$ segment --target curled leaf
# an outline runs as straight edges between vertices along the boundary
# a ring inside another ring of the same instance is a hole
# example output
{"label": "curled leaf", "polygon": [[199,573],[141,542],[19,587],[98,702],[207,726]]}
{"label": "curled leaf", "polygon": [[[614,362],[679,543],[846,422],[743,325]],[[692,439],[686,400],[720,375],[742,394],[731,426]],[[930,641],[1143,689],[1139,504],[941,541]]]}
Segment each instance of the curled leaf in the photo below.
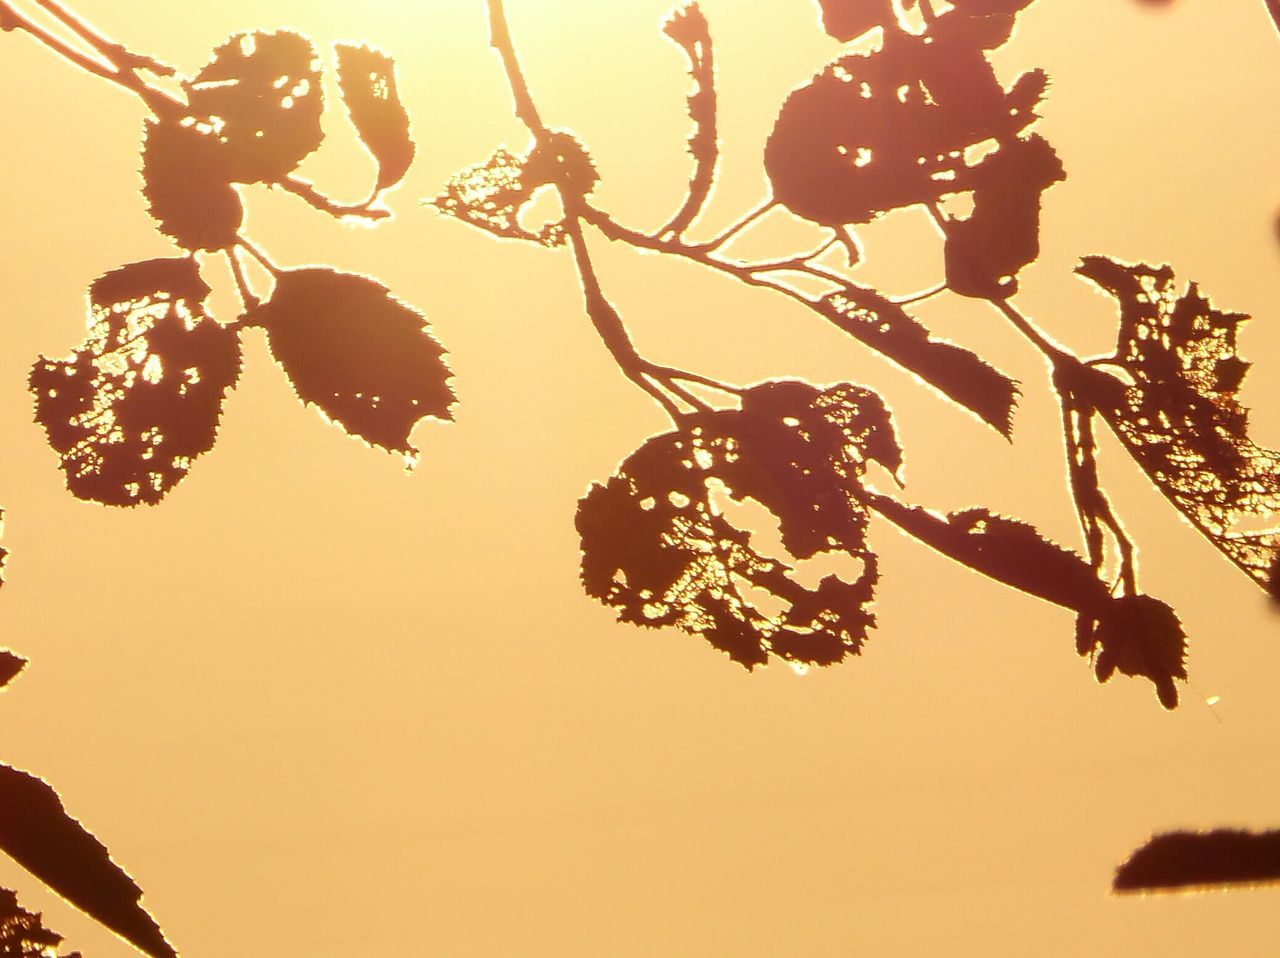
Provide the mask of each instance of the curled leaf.
{"label": "curled leaf", "polygon": [[982,298],[1006,298],[1018,292],[1017,273],[1038,258],[1041,196],[1049,187],[1066,179],[1063,167],[1051,145],[1037,134],[1005,143],[972,170],[971,182],[974,189],[974,210],[967,219],[947,222],[945,251],[947,286],[957,294]]}
{"label": "curled leaf", "polygon": [[378,164],[378,174],[374,190],[376,194],[400,182],[408,171],[415,154],[415,145],[410,135],[409,118],[398,93],[394,60],[386,54],[365,46],[337,44],[338,78],[343,98],[352,121],[361,139]]}
{"label": "curled leaf", "polygon": [[[42,915],[26,911],[19,905],[16,894],[10,889],[0,889],[0,955],[4,958],[57,958],[55,951],[64,938],[43,926]],[[79,953],[71,953],[64,958],[80,958]]]}
{"label": "curled leaf", "polygon": [[1237,394],[1249,367],[1237,352],[1238,327],[1246,316],[1219,311],[1192,283],[1183,291],[1170,268],[1126,264],[1102,257],[1088,257],[1076,271],[1116,298],[1121,309],[1117,351],[1104,361],[1125,371],[1130,382],[1119,405],[1100,403],[1098,408],[1151,479],[1181,513],[1260,586],[1271,589],[1274,568],[1280,559],[1280,453],[1258,446],[1248,437],[1248,413]]}
{"label": "curled leaf", "polygon": [[1161,891],[1267,884],[1280,882],[1280,831],[1256,832],[1223,829],[1207,833],[1175,832],[1155,836],[1116,870],[1112,889],[1117,892]]}
{"label": "curled leaf", "polygon": [[1034,109],[1048,82],[1041,72],[1026,73],[1008,92],[998,83],[982,42],[967,30],[968,20],[952,14],[941,18],[925,37],[891,30],[879,51],[849,55],[836,61],[786,100],[765,148],[765,165],[777,199],[801,217],[829,226],[865,223],[890,210],[938,202],[943,196],[974,189],[974,172],[965,159],[966,150],[990,140],[1000,143],[1013,139],[1036,119]]}
{"label": "curled leaf", "polygon": [[0,849],[73,905],[153,958],[176,958],[176,954],[151,916],[141,906],[142,890],[111,858],[107,848],[66,812],[58,795],[48,784],[24,772],[0,764],[0,839]]}
{"label": "curled leaf", "polygon": [[[673,625],[706,641],[749,669],[774,657],[800,665],[829,665],[859,652],[875,617],[869,611],[878,577],[877,557],[866,547],[867,511],[843,493],[847,482],[875,459],[896,472],[902,462],[887,411],[876,394],[848,384],[821,390],[804,383],[784,382],[759,385],[744,394],[742,410],[704,414],[686,429],[652,439],[627,460],[607,484],[594,486],[578,507],[577,527],[582,538],[584,587],[590,595],[619,610],[619,620],[652,627]],[[861,572],[853,582],[827,574],[813,590],[796,582],[794,565],[754,549],[750,533],[732,526],[715,500],[717,490],[738,501],[752,499],[776,515],[792,563],[826,552],[847,552],[861,561]]]}
{"label": "curled leaf", "polygon": [[67,360],[39,359],[29,376],[38,421],[45,427],[50,445],[59,453],[68,488],[78,497],[110,505],[154,504],[164,497],[188,472],[195,458],[213,448],[224,397],[239,379],[240,347],[236,331],[219,326],[202,309],[209,291],[192,259],[160,259],[131,264],[103,276],[89,288],[91,315],[86,343]]}
{"label": "curled leaf", "polygon": [[708,22],[697,2],[691,2],[673,13],[664,26],[664,33],[681,47],[688,59],[690,75],[694,82],[694,89],[688,98],[688,110],[695,127],[689,141],[689,151],[696,162],[686,201],[660,233],[679,235],[693,222],[707,201],[713,185],[718,157],[718,112],[713,45]]}
{"label": "curled leaf", "polygon": [[185,85],[191,117],[211,132],[222,148],[231,180],[239,183],[275,182],[284,178],[323,143],[320,121],[323,108],[320,61],[309,39],[289,31],[236,34],[214,51],[213,60]]}
{"label": "curled leaf", "polygon": [[934,339],[927,328],[903,309],[876,291],[851,284],[839,292],[830,294],[816,303],[815,309],[841,329],[909,371],[950,399],[971,411],[1007,438],[1011,435],[1018,394],[1017,383],[970,351],[949,342]]}
{"label": "curled leaf", "polygon": [[160,230],[183,248],[191,251],[227,249],[234,244],[245,214],[240,197],[230,182],[232,174],[222,146],[212,132],[174,121],[149,121],[146,126],[142,157],[143,192],[151,215],[156,219]]}
{"label": "curled leaf", "polygon": [[535,232],[527,229],[519,223],[520,211],[532,198],[535,191],[546,182],[529,176],[526,169],[527,157],[518,157],[504,147],[499,149],[484,163],[468,168],[452,178],[441,195],[431,202],[439,211],[501,238],[529,240],[548,247],[564,245],[566,234],[562,223],[550,223]]}
{"label": "curled leaf", "polygon": [[1162,705],[1171,710],[1178,706],[1178,694],[1174,679],[1186,681],[1186,635],[1176,614],[1166,603],[1145,595],[1132,595],[1116,598],[1105,608],[1099,621],[1090,622],[1091,616],[1086,616],[1078,629],[1078,645],[1084,653],[1096,653],[1094,664],[1098,680],[1105,683],[1117,671],[1124,675],[1146,677],[1153,682]]}
{"label": "curled leaf", "polygon": [[1164,707],[1174,709],[1179,701],[1174,680],[1186,680],[1185,637],[1177,617],[1167,605],[1152,597],[1140,594],[1115,597],[1084,558],[1044,538],[1033,526],[977,508],[943,516],[917,506],[906,505],[883,495],[863,491],[864,502],[912,536],[968,568],[1025,593],[1077,612],[1077,650],[1083,655],[1095,655],[1095,671],[1100,681],[1107,681],[1115,672],[1151,680]]}
{"label": "curled leaf", "polygon": [[454,395],[448,384],[450,373],[443,360],[443,349],[431,335],[424,317],[392,296],[386,288],[366,277],[317,268],[281,272],[271,299],[251,312],[246,321],[266,329],[273,354],[288,375],[301,401],[314,405],[349,432],[388,450],[414,454],[408,438],[417,422],[426,416],[449,421]]}

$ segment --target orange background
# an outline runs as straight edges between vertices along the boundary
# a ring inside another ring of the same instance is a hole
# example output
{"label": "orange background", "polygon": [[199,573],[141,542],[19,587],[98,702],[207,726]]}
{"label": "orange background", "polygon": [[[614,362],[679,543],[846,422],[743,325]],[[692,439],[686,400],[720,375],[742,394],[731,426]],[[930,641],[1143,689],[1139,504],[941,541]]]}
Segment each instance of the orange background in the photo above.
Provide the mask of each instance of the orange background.
{"label": "orange background", "polygon": [[[1176,605],[1192,638],[1191,686],[1178,713],[1163,713],[1146,683],[1120,679],[1099,687],[1072,648],[1070,615],[979,578],[880,524],[872,534],[883,559],[878,628],[861,659],[802,677],[779,665],[748,675],[695,638],[622,626],[579,589],[575,501],[664,423],[661,411],[617,373],[583,314],[567,255],[493,240],[417,204],[501,143],[524,149],[479,1],[281,0],[200,4],[80,0],[74,6],[119,40],[194,72],[232,31],[293,25],[322,43],[362,37],[396,54],[420,159],[391,202],[398,218],[373,230],[336,224],[288,196],[252,192],[248,232],[284,266],[318,262],[374,275],[429,314],[457,373],[458,423],[420,427],[421,466],[407,478],[398,459],[368,450],[299,405],[255,332],[215,449],[158,509],[110,510],[72,500],[32,415],[24,379],[37,354],[63,355],[82,338],[87,283],[122,263],[171,254],[137,194],[142,105],[14,33],[0,36],[4,259],[0,263],[0,500],[8,510],[3,640],[34,663],[0,702],[3,760],[45,776],[147,890],[146,903],[185,956],[705,956],[1274,954],[1278,891],[1112,900],[1109,870],[1156,828],[1280,824],[1277,620],[1257,589],[1181,520],[1108,436],[1104,479],[1141,550],[1144,587]],[[1259,0],[1185,2],[1159,14],[1129,0],[1043,0],[997,59],[1005,79],[1039,64],[1055,78],[1042,127],[1071,176],[1046,196],[1043,259],[1025,274],[1020,305],[1072,348],[1099,353],[1114,345],[1114,309],[1069,272],[1084,253],[1173,264],[1225,307],[1261,316],[1243,335],[1256,439],[1280,445],[1280,287],[1271,216],[1280,201],[1280,43]],[[596,244],[602,278],[647,356],[743,383],[778,374],[863,382],[885,391],[907,447],[908,495],[938,509],[985,504],[1076,545],[1054,404],[1040,358],[981,303],[939,301],[919,310],[938,332],[979,350],[1026,385],[1013,446],[794,304],[693,267]],[[677,205],[687,171],[683,57],[658,31],[668,0],[509,0],[512,29],[547,121],[579,132],[605,176],[597,200],[627,222],[655,226]],[[732,220],[764,194],[760,150],[783,96],[837,53],[809,0],[703,0],[717,43],[727,164],[705,232]],[[941,250],[923,219],[907,214],[870,228],[864,277],[895,293],[926,285],[941,275]],[[132,953],[4,860],[0,879],[90,958]],[[371,172],[331,95],[327,145],[302,172],[346,199],[364,195]],[[804,232],[753,238],[763,250]]]}

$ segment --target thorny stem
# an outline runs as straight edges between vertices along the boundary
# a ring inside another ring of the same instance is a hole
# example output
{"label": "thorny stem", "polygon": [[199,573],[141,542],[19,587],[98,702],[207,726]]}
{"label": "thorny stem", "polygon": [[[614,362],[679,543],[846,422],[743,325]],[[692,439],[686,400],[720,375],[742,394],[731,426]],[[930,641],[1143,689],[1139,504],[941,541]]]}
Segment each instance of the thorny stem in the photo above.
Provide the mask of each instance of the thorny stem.
{"label": "thorny stem", "polygon": [[183,105],[173,96],[146,83],[135,71],[144,68],[160,74],[165,69],[153,60],[130,53],[121,46],[105,41],[90,28],[63,8],[46,0],[39,0],[42,6],[84,39],[91,43],[107,64],[73,47],[20,12],[7,0],[0,0],[0,29],[23,31],[81,69],[123,87],[136,95],[159,117],[170,115]]}
{"label": "thorny stem", "polygon": [[[675,396],[697,411],[708,411],[710,407],[680,383],[687,382],[737,394],[738,390],[707,378],[650,362],[638,353],[619,314],[604,294],[592,261],[582,224],[586,216],[586,207],[571,185],[555,182],[565,210],[564,227],[574,255],[588,315],[605,345],[624,374],[659,403],[677,425],[686,415],[670,396]],[[552,132],[543,122],[531,94],[512,41],[502,0],[488,0],[491,44],[502,60],[511,90],[517,116],[543,148],[552,146]]]}

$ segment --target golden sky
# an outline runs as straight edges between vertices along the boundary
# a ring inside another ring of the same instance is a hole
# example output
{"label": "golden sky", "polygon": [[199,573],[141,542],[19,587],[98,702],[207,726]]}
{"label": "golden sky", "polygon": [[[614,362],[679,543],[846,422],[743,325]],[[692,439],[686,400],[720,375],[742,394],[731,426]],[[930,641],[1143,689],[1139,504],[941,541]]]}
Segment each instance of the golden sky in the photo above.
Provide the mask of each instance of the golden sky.
{"label": "golden sky", "polygon": [[[115,511],[72,499],[32,414],[25,378],[37,355],[61,356],[82,339],[87,284],[126,262],[173,254],[137,193],[142,105],[16,34],[0,35],[3,225],[0,271],[0,486],[9,561],[2,642],[33,662],[1,700],[5,761],[44,776],[146,890],[146,903],[185,957],[401,954],[456,958],[925,955],[1272,955],[1277,891],[1115,900],[1106,894],[1112,868],[1156,829],[1280,825],[1278,620],[1256,588],[1178,517],[1110,436],[1102,443],[1105,481],[1141,550],[1144,587],[1176,605],[1192,641],[1183,708],[1166,714],[1144,682],[1096,683],[1073,649],[1070,614],[984,580],[880,524],[872,536],[883,563],[875,630],[861,658],[801,677],[780,664],[748,674],[693,637],[620,625],[579,587],[576,500],[666,422],[660,410],[619,374],[584,316],[569,255],[491,239],[418,204],[500,144],[525,148],[479,0],[269,0],[195,4],[78,0],[74,7],[126,44],[192,72],[233,31],[291,26],[323,44],[362,38],[396,55],[419,160],[389,201],[397,216],[374,229],[338,224],[285,195],[250,190],[248,230],[279,262],[369,273],[427,314],[456,374],[457,423],[421,425],[417,471],[346,436],[296,401],[258,333],[248,335],[244,377],[227,405],[217,446],[159,507]],[[1054,79],[1039,129],[1058,149],[1070,178],[1045,196],[1041,260],[1024,274],[1020,304],[1060,341],[1089,354],[1114,347],[1115,309],[1070,272],[1083,254],[1172,265],[1225,308],[1258,316],[1242,335],[1255,440],[1280,446],[1279,267],[1271,220],[1280,199],[1280,44],[1260,1],[1182,3],[1158,13],[1130,0],[1040,0],[996,59],[1003,77],[1042,65]],[[741,383],[779,375],[865,383],[885,393],[904,440],[910,496],[940,509],[985,505],[1079,547],[1062,468],[1056,409],[1041,358],[978,302],[937,301],[919,311],[940,335],[962,342],[1025,383],[1013,445],[786,299],[696,269],[598,243],[601,278],[647,356]],[[667,1],[508,0],[511,27],[546,120],[577,131],[603,173],[598,203],[643,226],[677,204],[687,175],[684,60],[659,31]],[[761,150],[783,97],[838,53],[810,0],[702,0],[717,43],[726,166],[704,232],[730,222],[764,195]],[[899,215],[868,229],[863,279],[893,293],[925,286],[941,273],[941,254],[924,219]],[[5,859],[0,879],[90,958],[132,954]],[[325,146],[301,171],[338,196],[358,198],[372,173],[331,95]],[[759,238],[803,242],[803,230]]]}

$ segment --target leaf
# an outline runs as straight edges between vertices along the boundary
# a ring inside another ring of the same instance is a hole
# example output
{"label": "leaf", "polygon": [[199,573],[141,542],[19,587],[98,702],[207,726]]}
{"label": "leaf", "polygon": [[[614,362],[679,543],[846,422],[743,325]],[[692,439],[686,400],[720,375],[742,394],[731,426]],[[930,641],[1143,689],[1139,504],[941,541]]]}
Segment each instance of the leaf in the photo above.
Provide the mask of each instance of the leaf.
{"label": "leaf", "polygon": [[526,172],[527,157],[518,157],[504,147],[497,150],[485,163],[470,167],[453,177],[432,204],[438,210],[500,238],[529,240],[547,247],[558,247],[565,243],[566,234],[562,223],[550,223],[535,232],[524,228],[519,221],[520,211],[532,198],[535,191],[546,182],[534,182]]}
{"label": "leaf", "polygon": [[876,27],[895,23],[897,18],[891,0],[818,0],[821,11],[823,27],[830,36],[841,41],[850,41]]}
{"label": "leaf", "polygon": [[1117,892],[1159,891],[1260,884],[1280,882],[1280,831],[1256,832],[1223,829],[1208,833],[1174,832],[1155,836],[1117,869],[1112,888]]}
{"label": "leaf", "polygon": [[765,148],[765,164],[775,198],[799,216],[827,226],[866,223],[888,211],[918,204],[934,204],[945,196],[974,189],[975,171],[965,160],[966,150],[990,140],[1007,143],[1037,119],[1034,111],[1048,81],[1039,71],[1023,75],[1008,92],[1001,87],[987,58],[982,38],[967,29],[968,21],[953,14],[942,17],[926,37],[890,30],[880,50],[842,57],[786,99]]}
{"label": "leaf", "polygon": [[[605,485],[596,485],[580,503],[577,520],[583,551],[582,577],[587,594],[619,610],[619,620],[649,627],[672,625],[703,639],[749,670],[774,656],[799,665],[830,665],[859,652],[875,617],[868,611],[878,577],[877,557],[865,546],[868,513],[844,493],[847,483],[875,459],[896,472],[902,464],[888,412],[877,395],[848,383],[821,390],[804,383],[775,381],[746,391],[742,410],[703,414],[682,430],[654,438],[631,456]],[[753,549],[751,534],[730,524],[713,498],[717,488],[737,500],[753,499],[779,518],[784,546],[796,561],[837,550],[859,558],[862,570],[854,583],[829,574],[812,590],[794,580],[792,566]]]}
{"label": "leaf", "polygon": [[241,366],[238,333],[215,323],[202,309],[209,291],[192,259],[158,259],[128,265],[103,276],[89,288],[91,315],[86,343],[67,360],[39,359],[29,376],[38,421],[45,427],[50,445],[59,453],[69,490],[78,497],[110,505],[156,504],[186,476],[195,458],[214,447],[224,396],[236,384]]}
{"label": "leaf", "polygon": [[320,60],[309,39],[290,31],[238,33],[214,51],[213,59],[190,81],[184,83],[191,117],[210,130],[222,146],[231,181],[243,183],[276,182],[284,178],[323,143],[323,133],[320,122],[323,106]]}
{"label": "leaf", "polygon": [[1079,628],[1078,646],[1085,654],[1096,651],[1095,671],[1100,682],[1107,682],[1116,670],[1125,675],[1146,677],[1151,680],[1164,707],[1171,710],[1177,708],[1178,696],[1174,679],[1186,681],[1186,637],[1176,613],[1164,603],[1144,594],[1116,598],[1095,625],[1088,616]]}
{"label": "leaf", "polygon": [[0,691],[8,686],[22,671],[28,663],[21,657],[6,649],[0,649]]}
{"label": "leaf", "polygon": [[974,209],[970,218],[947,222],[945,247],[947,286],[957,294],[987,299],[1005,299],[1018,292],[1017,272],[1038,258],[1041,193],[1066,178],[1063,167],[1051,145],[1038,135],[1007,142],[973,169]]}
{"label": "leaf", "polygon": [[517,157],[503,146],[485,163],[464,170],[451,179],[444,192],[431,203],[441,212],[456,217],[497,237],[529,240],[548,247],[557,247],[565,244],[566,234],[563,222],[550,223],[535,232],[524,228],[519,221],[520,212],[540,188],[554,184],[564,195],[581,198],[589,194],[598,182],[599,176],[589,154],[571,134],[558,131],[547,134],[546,143],[534,147],[526,157]]}
{"label": "leaf", "polygon": [[450,408],[455,398],[448,384],[451,374],[423,316],[393,297],[385,287],[366,277],[317,268],[281,272],[271,299],[250,313],[246,322],[266,329],[274,357],[284,369],[301,401],[317,406],[326,417],[340,424],[350,433],[391,451],[413,454],[417,452],[409,443],[410,433],[421,418],[453,419]]}
{"label": "leaf", "polygon": [[933,339],[928,329],[903,309],[874,290],[850,285],[842,291],[828,295],[816,303],[814,308],[841,329],[909,371],[950,399],[971,411],[1007,438],[1012,434],[1012,422],[1018,396],[1018,384],[968,350],[948,342]]}
{"label": "leaf", "polygon": [[694,82],[694,90],[688,97],[688,110],[695,127],[689,141],[689,151],[696,162],[686,201],[659,234],[679,235],[694,221],[704,206],[713,187],[718,157],[718,112],[713,45],[708,22],[697,2],[692,2],[674,12],[664,26],[665,34],[679,45],[688,58],[690,75]]}
{"label": "leaf", "polygon": [[68,814],[55,791],[39,778],[0,764],[0,805],[5,811],[0,817],[0,849],[73,905],[153,958],[176,958],[176,954],[153,919],[140,905],[142,893],[138,885],[111,859],[108,850],[77,821]]}
{"label": "leaf", "polygon": [[1238,326],[1248,317],[1220,311],[1192,284],[1182,292],[1171,268],[1127,264],[1097,256],[1085,259],[1077,272],[1116,298],[1121,308],[1117,352],[1104,363],[1121,368],[1131,381],[1119,406],[1100,404],[1098,408],[1157,487],[1219,549],[1264,588],[1273,588],[1273,572],[1280,555],[1280,453],[1257,445],[1248,437],[1248,412],[1237,396],[1249,366],[1237,353]]}
{"label": "leaf", "polygon": [[1175,709],[1179,700],[1174,680],[1186,680],[1184,634],[1175,614],[1165,603],[1146,595],[1112,596],[1110,588],[1080,556],[1046,539],[1033,526],[976,508],[943,516],[920,507],[902,504],[885,496],[863,491],[864,502],[912,536],[968,568],[1025,593],[1075,611],[1078,617],[1077,649],[1083,656],[1096,654],[1095,671],[1100,681],[1106,682],[1115,671],[1151,680],[1164,707]]}
{"label": "leaf", "polygon": [[[43,926],[41,915],[29,912],[20,907],[16,894],[11,890],[0,888],[0,958],[56,958],[54,952],[64,939]],[[78,952],[65,956],[65,958],[81,958]]]}
{"label": "leaf", "polygon": [[232,174],[221,145],[211,132],[203,132],[194,125],[182,125],[173,121],[149,121],[146,126],[142,156],[143,191],[150,213],[156,220],[161,231],[187,250],[219,250],[233,247],[245,213],[240,197],[230,182]]}
{"label": "leaf", "polygon": [[363,142],[379,165],[374,195],[400,182],[408,171],[415,154],[415,145],[410,135],[409,118],[398,94],[394,60],[386,54],[368,47],[342,43],[336,45],[338,60],[338,80],[351,120]]}

